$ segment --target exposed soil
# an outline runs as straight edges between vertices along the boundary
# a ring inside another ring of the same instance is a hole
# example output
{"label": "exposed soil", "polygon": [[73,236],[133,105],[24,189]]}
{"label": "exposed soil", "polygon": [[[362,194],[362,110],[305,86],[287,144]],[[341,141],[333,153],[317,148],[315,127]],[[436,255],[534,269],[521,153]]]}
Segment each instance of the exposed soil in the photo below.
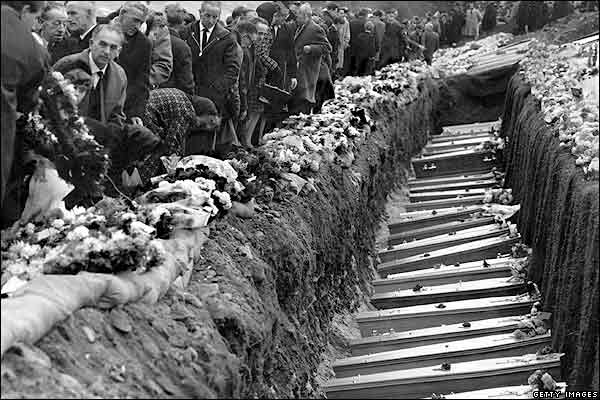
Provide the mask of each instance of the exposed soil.
{"label": "exposed soil", "polygon": [[[439,97],[435,84],[429,81],[422,85],[420,99],[404,109],[392,104],[379,110],[375,119],[379,127],[363,144],[351,169],[323,168],[317,181],[317,192],[265,207],[266,211],[249,220],[228,217],[213,224],[202,262],[195,266],[190,283],[185,292],[170,291],[156,306],[132,304],[111,312],[83,308],[54,329],[33,347],[13,348],[2,357],[2,398],[159,397],[181,398],[250,397],[323,397],[319,387],[331,374],[331,361],[343,355],[348,338],[358,335],[349,313],[366,305],[377,242],[382,244],[386,233],[379,231],[389,194],[406,180],[406,162],[426,141],[427,133],[440,126],[433,111]],[[554,40],[571,40],[581,36],[597,23],[598,13],[570,18],[556,31],[551,29],[538,33]]]}
{"label": "exposed soil", "polygon": [[285,202],[261,205],[265,211],[248,220],[229,216],[211,225],[210,239],[205,246],[202,261],[195,265],[190,283],[184,293],[172,290],[154,306],[132,304],[110,312],[83,308],[54,329],[32,348],[12,348],[2,359],[2,397],[74,398],[79,397],[195,397],[204,398],[227,397],[324,397],[319,386],[331,376],[330,362],[342,355],[348,338],[358,335],[349,314],[365,305],[374,264],[376,233],[383,219],[388,194],[405,179],[406,160],[423,146],[434,124],[432,111],[437,95],[433,81],[421,84],[421,97],[409,106],[393,104],[381,108],[374,117],[378,127],[363,144],[351,169],[334,166],[323,168],[316,182],[317,192],[299,196]]}

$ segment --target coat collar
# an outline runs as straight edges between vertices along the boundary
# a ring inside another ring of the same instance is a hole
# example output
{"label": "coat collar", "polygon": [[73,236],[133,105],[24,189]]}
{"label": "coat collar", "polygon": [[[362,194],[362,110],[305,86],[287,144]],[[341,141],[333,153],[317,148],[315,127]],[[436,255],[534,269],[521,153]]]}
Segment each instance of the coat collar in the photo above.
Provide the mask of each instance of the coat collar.
{"label": "coat collar", "polygon": [[311,18],[306,24],[296,30],[296,32],[294,36],[294,41],[296,41],[302,34],[306,29],[308,27],[312,24],[314,24],[314,23]]}
{"label": "coat collar", "polygon": [[[217,23],[214,28],[212,33],[209,39],[209,43],[202,49],[202,54],[204,54],[214,46],[218,42],[228,36],[231,32],[223,27],[218,23]],[[193,25],[193,29],[191,31],[192,36],[197,43],[199,43],[198,41],[199,33],[201,30],[200,26],[201,22],[199,21]]]}

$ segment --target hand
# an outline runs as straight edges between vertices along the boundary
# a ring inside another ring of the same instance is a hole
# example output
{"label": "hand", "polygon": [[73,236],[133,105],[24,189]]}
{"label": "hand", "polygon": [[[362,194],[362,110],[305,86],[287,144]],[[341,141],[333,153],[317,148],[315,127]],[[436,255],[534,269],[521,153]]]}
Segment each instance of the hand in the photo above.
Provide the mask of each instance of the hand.
{"label": "hand", "polygon": [[303,50],[305,54],[310,54],[311,50],[311,49],[310,45],[307,45],[303,47]]}
{"label": "hand", "polygon": [[298,83],[297,79],[296,78],[292,78],[290,82],[290,90],[294,90],[297,87]]}
{"label": "hand", "polygon": [[240,118],[239,116],[240,121],[245,121],[247,117],[247,111],[242,111],[240,114]]}
{"label": "hand", "polygon": [[140,117],[132,117],[131,120],[132,124],[140,126],[144,126],[142,121]]}

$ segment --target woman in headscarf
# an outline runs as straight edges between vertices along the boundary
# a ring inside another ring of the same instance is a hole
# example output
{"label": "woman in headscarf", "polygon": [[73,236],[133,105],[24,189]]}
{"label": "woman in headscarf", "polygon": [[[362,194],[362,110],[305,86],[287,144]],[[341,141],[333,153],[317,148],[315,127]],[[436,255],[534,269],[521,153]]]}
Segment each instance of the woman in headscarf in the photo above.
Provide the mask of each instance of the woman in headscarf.
{"label": "woman in headscarf", "polygon": [[[190,140],[197,144],[197,139],[190,137],[200,128],[207,130],[216,129],[220,122],[216,108],[213,102],[209,99],[197,96],[190,97],[180,90],[173,88],[151,90],[145,112],[144,125],[151,130],[162,139],[162,146],[153,156],[151,160],[139,163],[138,168],[140,177],[143,183],[152,177],[165,173],[160,159],[161,155],[177,155],[181,156],[202,151],[191,145]],[[212,143],[205,143],[204,150],[212,148]],[[209,136],[205,135],[207,141]]]}

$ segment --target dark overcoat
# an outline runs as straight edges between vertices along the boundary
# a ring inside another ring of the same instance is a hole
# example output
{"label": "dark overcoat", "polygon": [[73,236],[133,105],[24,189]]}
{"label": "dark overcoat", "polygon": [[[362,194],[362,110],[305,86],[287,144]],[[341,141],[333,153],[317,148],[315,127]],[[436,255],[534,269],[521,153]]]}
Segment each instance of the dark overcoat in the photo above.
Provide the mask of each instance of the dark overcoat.
{"label": "dark overcoat", "polygon": [[[294,46],[297,63],[297,73],[298,85],[294,95],[298,98],[305,100],[311,103],[315,103],[315,94],[317,82],[318,81],[323,57],[327,57],[332,50],[325,33],[322,28],[311,20],[298,29],[295,35]],[[304,46],[310,46],[310,51],[307,55],[304,51]]]}

